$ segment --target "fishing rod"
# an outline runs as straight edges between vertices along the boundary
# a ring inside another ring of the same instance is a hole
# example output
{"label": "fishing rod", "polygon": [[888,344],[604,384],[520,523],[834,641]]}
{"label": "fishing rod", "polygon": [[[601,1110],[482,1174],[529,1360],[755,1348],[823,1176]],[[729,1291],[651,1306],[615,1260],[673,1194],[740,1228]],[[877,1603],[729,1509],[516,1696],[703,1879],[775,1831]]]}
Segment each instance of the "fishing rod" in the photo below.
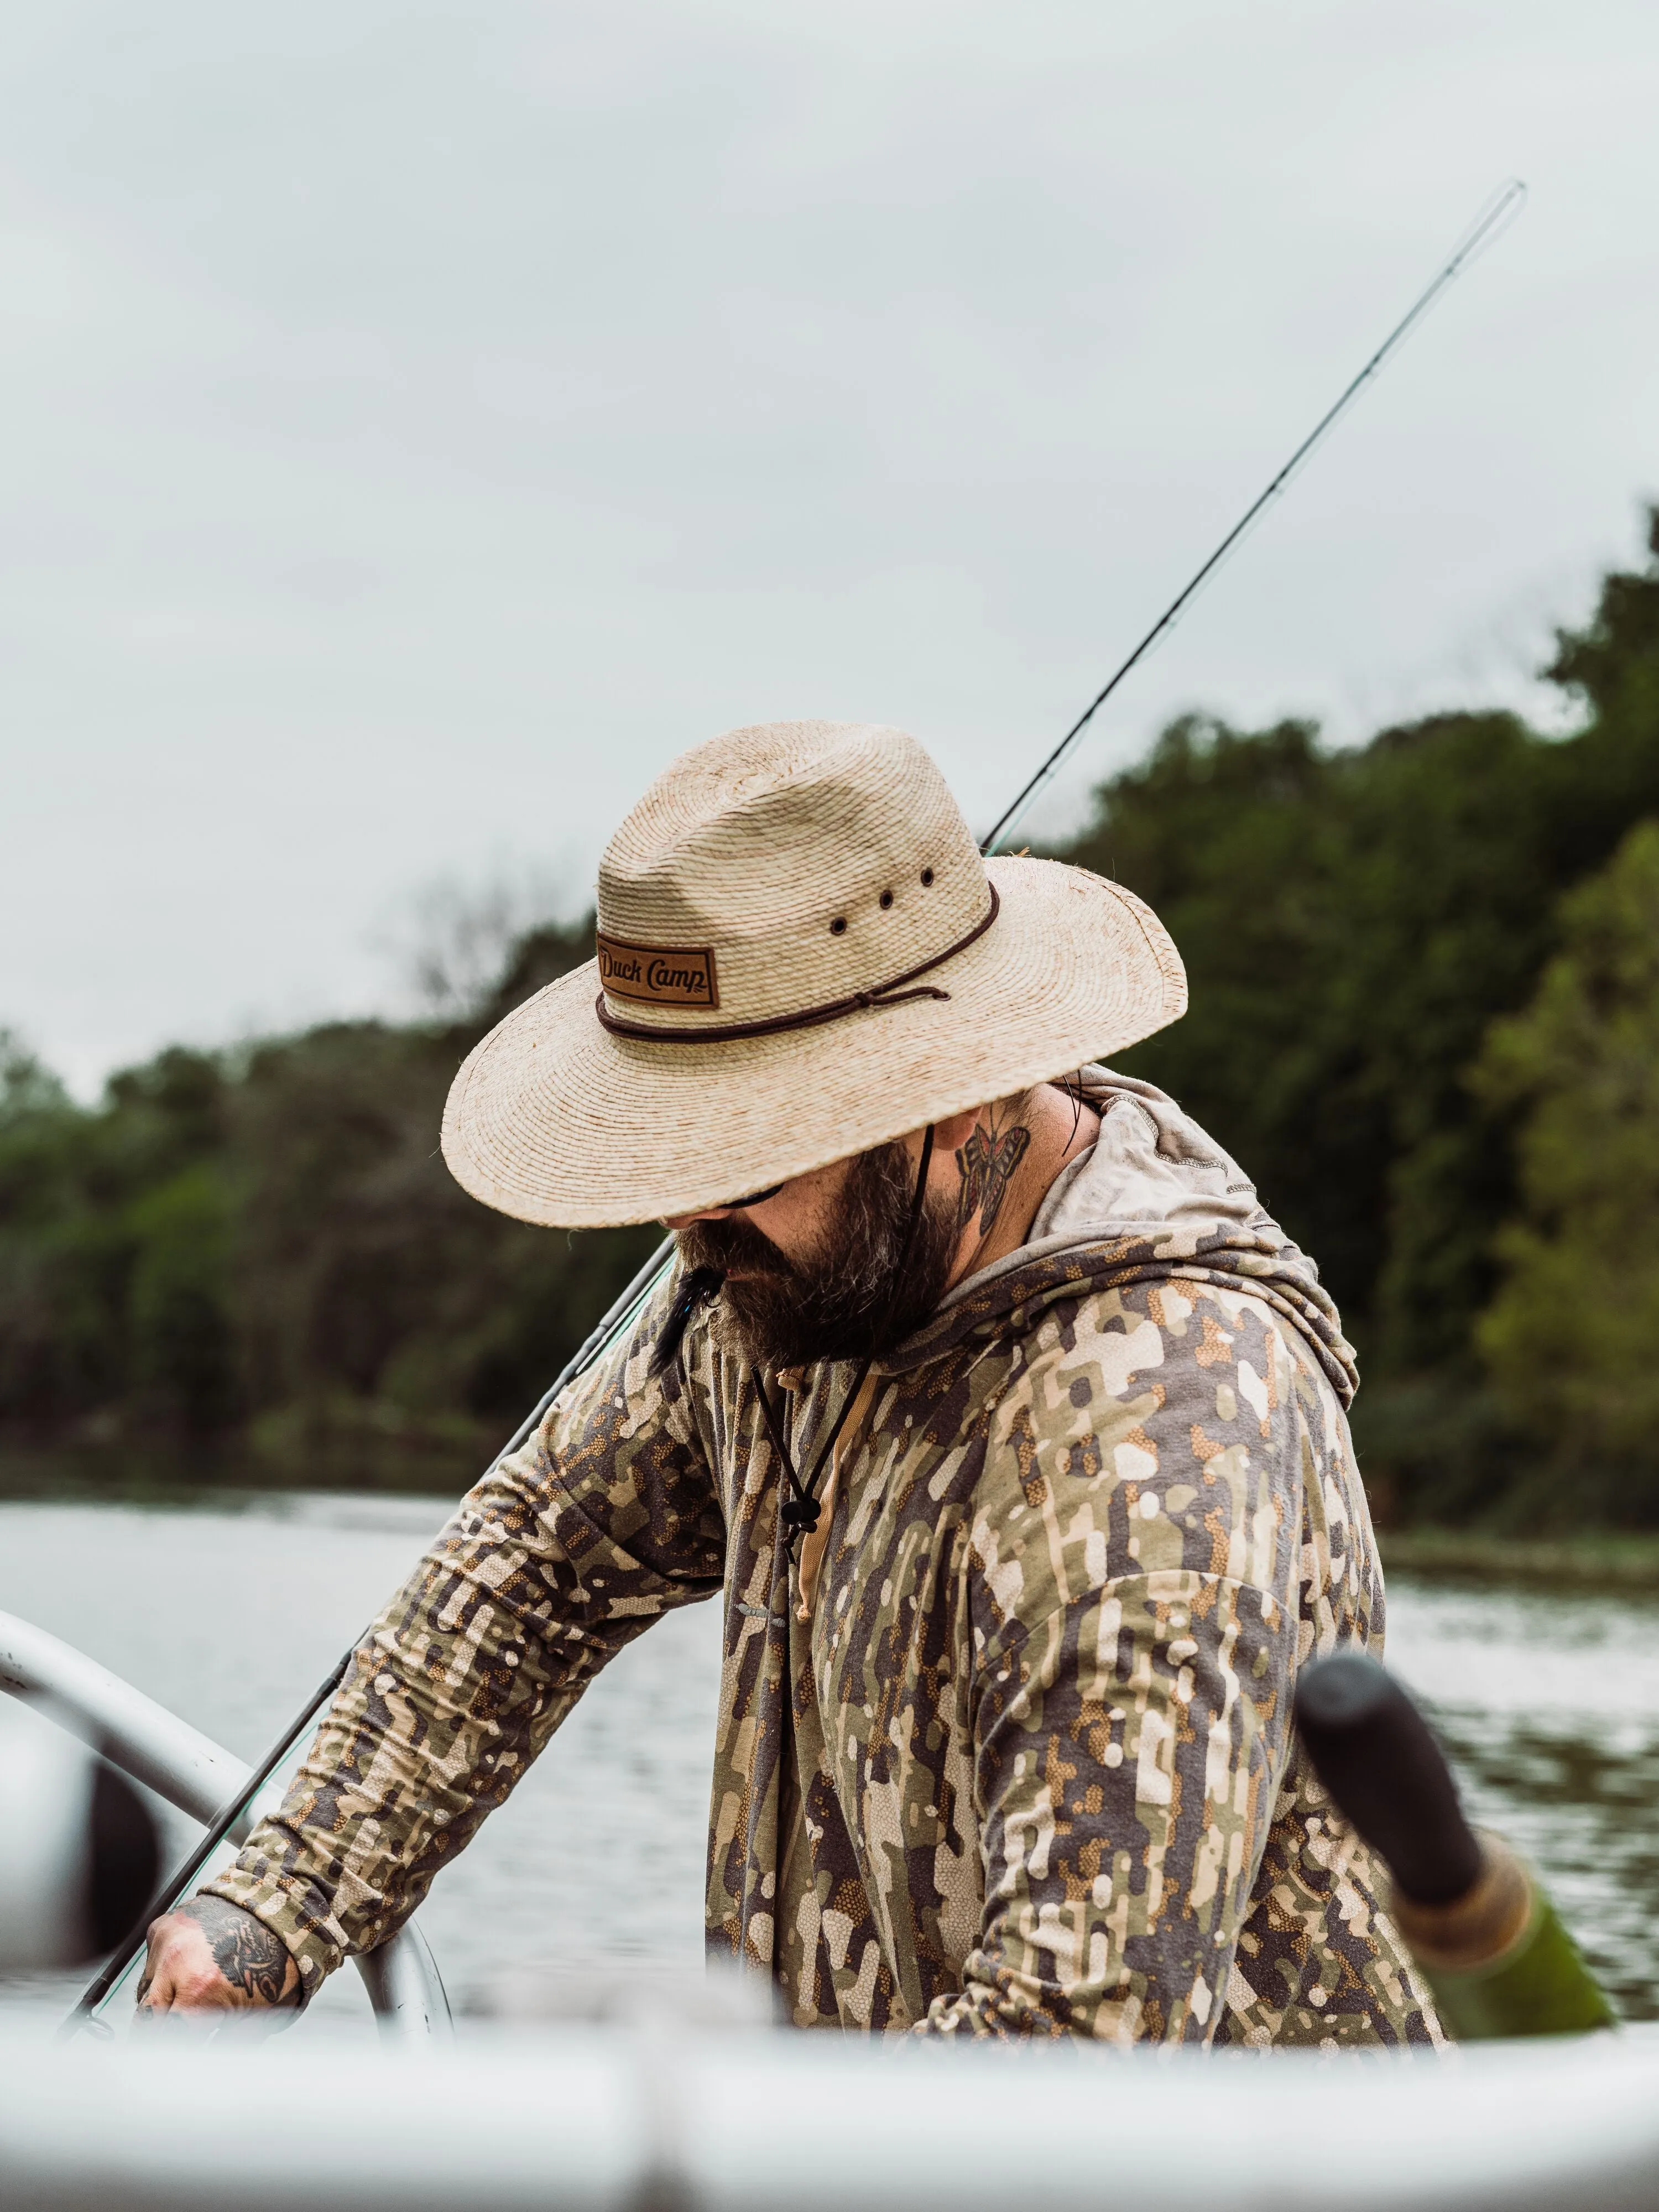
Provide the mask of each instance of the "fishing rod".
{"label": "fishing rod", "polygon": [[[1152,626],[1030,778],[980,845],[984,856],[995,856],[1078,744],[1093,718],[1132,670],[1166,636],[1267,509],[1275,502],[1451,283],[1519,214],[1527,192],[1523,183],[1511,179],[1486,204],[1423,292],[1263,490]],[[81,1998],[62,2032],[72,2035],[114,1989],[144,1944],[147,1923],[181,1899],[344,1679],[356,1647],[356,1643],[213,1823],[198,1845]],[[489,1472],[528,1441],[562,1390],[609,1349],[636,1316],[674,1258],[675,1241],[672,1235],[659,1246],[562,1369],[495,1460]]]}
{"label": "fishing rod", "polygon": [[1525,184],[1513,178],[1502,185],[1479,214],[1424,291],[1250,506],[1127,656],[998,820],[980,848],[988,857],[1000,853],[1030,806],[1072,753],[1094,717],[1130,672],[1170,634],[1190,605],[1305,465],[1458,275],[1518,216],[1526,198]]}

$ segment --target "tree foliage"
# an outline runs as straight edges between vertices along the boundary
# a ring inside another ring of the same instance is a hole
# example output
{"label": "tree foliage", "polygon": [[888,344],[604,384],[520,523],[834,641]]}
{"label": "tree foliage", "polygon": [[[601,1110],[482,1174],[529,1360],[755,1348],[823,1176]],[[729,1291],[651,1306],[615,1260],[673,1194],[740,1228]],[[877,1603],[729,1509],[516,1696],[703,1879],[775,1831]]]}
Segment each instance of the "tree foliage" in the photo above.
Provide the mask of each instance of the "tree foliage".
{"label": "tree foliage", "polygon": [[1524,1109],[1518,1145],[1521,1210],[1497,1239],[1504,1281],[1480,1322],[1479,1337],[1507,1410],[1544,1448],[1525,1460],[1536,1471],[1529,1501],[1563,1517],[1643,1519],[1659,1497],[1659,822],[1645,821],[1631,832],[1611,863],[1563,903],[1563,943],[1524,1013],[1493,1024],[1477,1075],[1477,1089],[1500,1106]]}
{"label": "tree foliage", "polygon": [[[1121,1063],[1172,1090],[1250,1170],[1270,1206],[1319,1261],[1363,1355],[1356,1428],[1381,1509],[1431,1520],[1534,1509],[1543,1495],[1659,1519],[1647,1317],[1659,1318],[1642,1250],[1659,1197],[1659,984],[1648,969],[1659,924],[1654,837],[1632,826],[1659,818],[1659,516],[1646,568],[1605,577],[1591,621],[1559,638],[1550,673],[1582,709],[1576,733],[1551,738],[1507,713],[1443,714],[1334,750],[1305,722],[1244,732],[1209,716],[1175,723],[1142,763],[1101,787],[1091,819],[1064,855],[1121,879],[1158,909],[1188,962],[1191,1012]],[[96,1109],[81,1109],[15,1042],[0,1037],[0,1431],[14,1435],[201,1437],[307,1479],[457,1481],[536,1395],[647,1248],[651,1231],[570,1237],[518,1225],[474,1204],[452,1183],[435,1151],[442,1099],[460,1056],[504,1011],[588,955],[592,929],[541,928],[520,939],[475,1006],[421,1024],[338,1024],[222,1054],[171,1050],[112,1079]]]}
{"label": "tree foliage", "polygon": [[538,1394],[650,1246],[649,1231],[571,1237],[514,1223],[476,1204],[453,1183],[435,1149],[443,1099],[460,1056],[503,1008],[586,956],[589,932],[543,928],[514,949],[507,971],[467,1023],[447,1028],[340,1023],[223,1055],[173,1051],[113,1079],[99,1109],[81,1109],[15,1046],[0,1064],[0,1414],[12,1436],[103,1439],[118,1454],[144,1437],[204,1445],[203,1464],[222,1471],[231,1439],[252,1473],[313,1481],[462,1482]]}
{"label": "tree foliage", "polygon": [[1514,1140],[1518,1101],[1470,1079],[1490,1024],[1523,1007],[1561,939],[1563,896],[1607,862],[1635,820],[1659,814],[1659,516],[1644,571],[1607,576],[1587,628],[1561,636],[1550,674],[1580,700],[1583,724],[1573,736],[1552,739],[1506,714],[1453,714],[1385,731],[1364,747],[1333,752],[1301,723],[1246,733],[1201,717],[1174,725],[1146,762],[1101,788],[1093,823],[1065,854],[1117,877],[1155,906],[1182,950],[1192,985],[1185,1020],[1123,1057],[1123,1065],[1170,1088],[1245,1163],[1273,1208],[1319,1261],[1360,1348],[1367,1379],[1355,1415],[1367,1466],[1385,1509],[1437,1518],[1491,1509],[1513,1484],[1519,1446],[1481,1364],[1475,1322],[1497,1289],[1499,1229],[1519,1203]]}

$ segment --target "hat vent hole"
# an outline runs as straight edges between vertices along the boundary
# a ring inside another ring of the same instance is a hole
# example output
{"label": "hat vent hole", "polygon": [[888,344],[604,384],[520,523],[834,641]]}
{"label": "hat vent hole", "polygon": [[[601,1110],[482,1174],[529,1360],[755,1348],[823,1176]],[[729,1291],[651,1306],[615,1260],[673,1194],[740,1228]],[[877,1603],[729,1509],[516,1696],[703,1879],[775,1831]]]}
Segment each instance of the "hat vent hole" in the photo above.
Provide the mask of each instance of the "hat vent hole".
{"label": "hat vent hole", "polygon": [[921,870],[920,880],[923,887],[931,887],[934,881],[934,872],[931,866]]}
{"label": "hat vent hole", "polygon": [[839,935],[846,931],[848,925],[846,918],[842,916],[833,919],[830,925],[830,933]]}
{"label": "hat vent hole", "polygon": [[880,894],[878,903],[883,909],[890,908],[894,902],[894,893],[890,890],[885,890]]}

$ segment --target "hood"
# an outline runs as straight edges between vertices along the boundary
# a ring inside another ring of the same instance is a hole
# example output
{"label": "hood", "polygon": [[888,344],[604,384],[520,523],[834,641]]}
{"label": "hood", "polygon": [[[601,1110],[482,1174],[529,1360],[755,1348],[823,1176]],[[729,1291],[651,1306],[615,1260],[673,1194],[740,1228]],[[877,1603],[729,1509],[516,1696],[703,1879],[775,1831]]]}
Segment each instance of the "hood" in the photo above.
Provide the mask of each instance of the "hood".
{"label": "hood", "polygon": [[1298,1329],[1346,1407],[1358,1386],[1357,1364],[1334,1303],[1320,1284],[1316,1267],[1263,1208],[1249,1178],[1188,1115],[1153,1085],[1090,1065],[1070,1081],[1103,1116],[1097,1144],[1069,1164],[1048,1191],[1024,1245],[956,1285],[928,1322],[877,1366],[886,1372],[906,1371],[968,1340],[1025,1332],[1050,1304],[1098,1290],[1174,1278],[1215,1283],[1260,1297]]}

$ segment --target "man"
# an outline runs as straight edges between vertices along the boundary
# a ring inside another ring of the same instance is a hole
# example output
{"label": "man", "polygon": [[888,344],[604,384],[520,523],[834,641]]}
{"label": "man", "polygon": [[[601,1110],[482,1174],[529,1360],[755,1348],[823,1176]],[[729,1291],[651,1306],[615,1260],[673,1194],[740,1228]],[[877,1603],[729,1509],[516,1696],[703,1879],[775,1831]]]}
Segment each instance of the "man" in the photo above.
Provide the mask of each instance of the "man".
{"label": "man", "polygon": [[1362,1847],[1320,1796],[1290,1729],[1295,1672],[1313,1652],[1382,1639],[1382,1583],[1346,1420],[1352,1358],[1313,1267],[1262,1211],[1245,1176],[1162,1094],[1090,1063],[1179,1017],[1185,978],[1168,935],[1127,891],[1084,872],[1030,858],[983,861],[937,769],[910,738],[878,726],[803,723],[738,731],[690,753],[659,779],[612,840],[599,878],[599,960],[519,1007],[468,1058],[445,1115],[445,1157],[473,1194],[523,1219],[571,1226],[664,1218],[679,1237],[679,1266],[627,1338],[559,1398],[532,1443],[481,1481],[366,1640],[283,1805],[207,1892],[154,1928],[143,2002],[153,2008],[301,2002],[349,1954],[384,1942],[529,1764],[605,1661],[672,1606],[720,1595],[726,1637],[708,1862],[708,1941],[769,1974],[797,2024],[1011,2036],[1068,2033],[1113,2041],[1396,2041],[1438,2036]]}

